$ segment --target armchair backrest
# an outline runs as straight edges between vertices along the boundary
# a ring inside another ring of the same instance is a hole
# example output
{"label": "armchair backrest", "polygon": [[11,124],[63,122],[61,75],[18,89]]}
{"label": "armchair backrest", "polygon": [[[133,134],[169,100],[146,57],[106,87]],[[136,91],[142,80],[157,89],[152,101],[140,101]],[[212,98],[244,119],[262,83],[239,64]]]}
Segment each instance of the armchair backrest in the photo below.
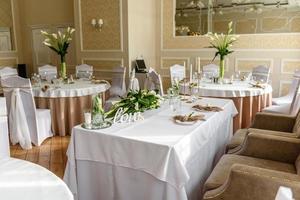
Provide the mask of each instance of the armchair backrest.
{"label": "armchair backrest", "polygon": [[299,111],[297,116],[296,117],[295,123],[293,129],[293,133],[296,133],[297,136],[300,137],[300,111]]}

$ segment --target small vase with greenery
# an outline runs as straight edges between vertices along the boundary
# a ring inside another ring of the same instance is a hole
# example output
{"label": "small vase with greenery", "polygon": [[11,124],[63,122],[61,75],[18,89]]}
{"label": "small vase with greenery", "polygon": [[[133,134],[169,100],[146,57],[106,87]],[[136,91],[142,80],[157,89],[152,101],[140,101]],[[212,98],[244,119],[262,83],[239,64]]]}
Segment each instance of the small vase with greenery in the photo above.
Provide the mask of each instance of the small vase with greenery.
{"label": "small vase with greenery", "polygon": [[99,124],[103,123],[104,119],[104,115],[105,113],[103,107],[102,97],[101,95],[99,96],[100,95],[95,95],[92,100],[92,112],[93,124],[96,125],[101,125]]}
{"label": "small vase with greenery", "polygon": [[72,34],[74,33],[75,29],[68,27],[66,31],[62,33],[63,32],[58,31],[58,33],[52,33],[52,34],[45,31],[41,31],[41,33],[45,38],[44,42],[42,43],[44,44],[57,53],[60,57],[61,64],[60,69],[60,76],[62,79],[66,79],[67,78],[66,69],[66,56],[69,45],[72,39]]}
{"label": "small vase with greenery", "polygon": [[220,56],[220,63],[219,78],[223,79],[224,78],[225,66],[225,57],[230,54],[233,53],[233,50],[230,50],[230,47],[232,47],[234,42],[236,42],[239,36],[237,35],[232,34],[233,29],[232,28],[232,23],[231,21],[228,25],[228,29],[227,34],[220,33],[222,34],[212,33],[210,32],[206,35],[209,37],[211,46],[209,47],[211,48],[215,48],[217,51],[214,56],[213,61],[214,61],[217,56]]}

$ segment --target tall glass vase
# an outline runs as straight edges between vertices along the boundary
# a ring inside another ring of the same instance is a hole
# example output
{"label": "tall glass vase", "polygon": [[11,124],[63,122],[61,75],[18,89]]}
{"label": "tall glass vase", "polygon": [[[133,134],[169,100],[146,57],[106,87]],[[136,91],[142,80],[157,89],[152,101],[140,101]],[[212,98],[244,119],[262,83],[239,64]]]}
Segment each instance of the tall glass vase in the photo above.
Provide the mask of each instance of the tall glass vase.
{"label": "tall glass vase", "polygon": [[225,60],[224,56],[221,56],[220,59],[220,67],[219,74],[219,78],[222,79],[224,78],[225,68]]}
{"label": "tall glass vase", "polygon": [[61,59],[60,70],[60,76],[62,79],[66,79],[67,78],[66,69],[66,64],[65,55],[61,55]]}

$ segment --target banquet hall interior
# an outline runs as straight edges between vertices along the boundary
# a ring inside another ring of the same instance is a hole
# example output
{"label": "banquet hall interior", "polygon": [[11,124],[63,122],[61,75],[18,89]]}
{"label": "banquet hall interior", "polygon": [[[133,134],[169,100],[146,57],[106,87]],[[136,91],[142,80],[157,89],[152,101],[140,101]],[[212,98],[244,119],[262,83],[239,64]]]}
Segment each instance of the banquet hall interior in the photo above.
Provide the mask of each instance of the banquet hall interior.
{"label": "banquet hall interior", "polygon": [[210,200],[296,200],[300,198],[300,0],[0,0],[0,199],[7,200]]}

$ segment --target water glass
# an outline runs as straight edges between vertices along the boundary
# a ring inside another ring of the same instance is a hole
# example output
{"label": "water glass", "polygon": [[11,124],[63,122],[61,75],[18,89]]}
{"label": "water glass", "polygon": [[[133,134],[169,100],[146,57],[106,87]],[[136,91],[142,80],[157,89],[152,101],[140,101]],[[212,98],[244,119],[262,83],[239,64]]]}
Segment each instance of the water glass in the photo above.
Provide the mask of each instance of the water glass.
{"label": "water glass", "polygon": [[169,105],[170,109],[174,112],[177,112],[181,110],[181,103],[180,96],[173,96],[169,98]]}

